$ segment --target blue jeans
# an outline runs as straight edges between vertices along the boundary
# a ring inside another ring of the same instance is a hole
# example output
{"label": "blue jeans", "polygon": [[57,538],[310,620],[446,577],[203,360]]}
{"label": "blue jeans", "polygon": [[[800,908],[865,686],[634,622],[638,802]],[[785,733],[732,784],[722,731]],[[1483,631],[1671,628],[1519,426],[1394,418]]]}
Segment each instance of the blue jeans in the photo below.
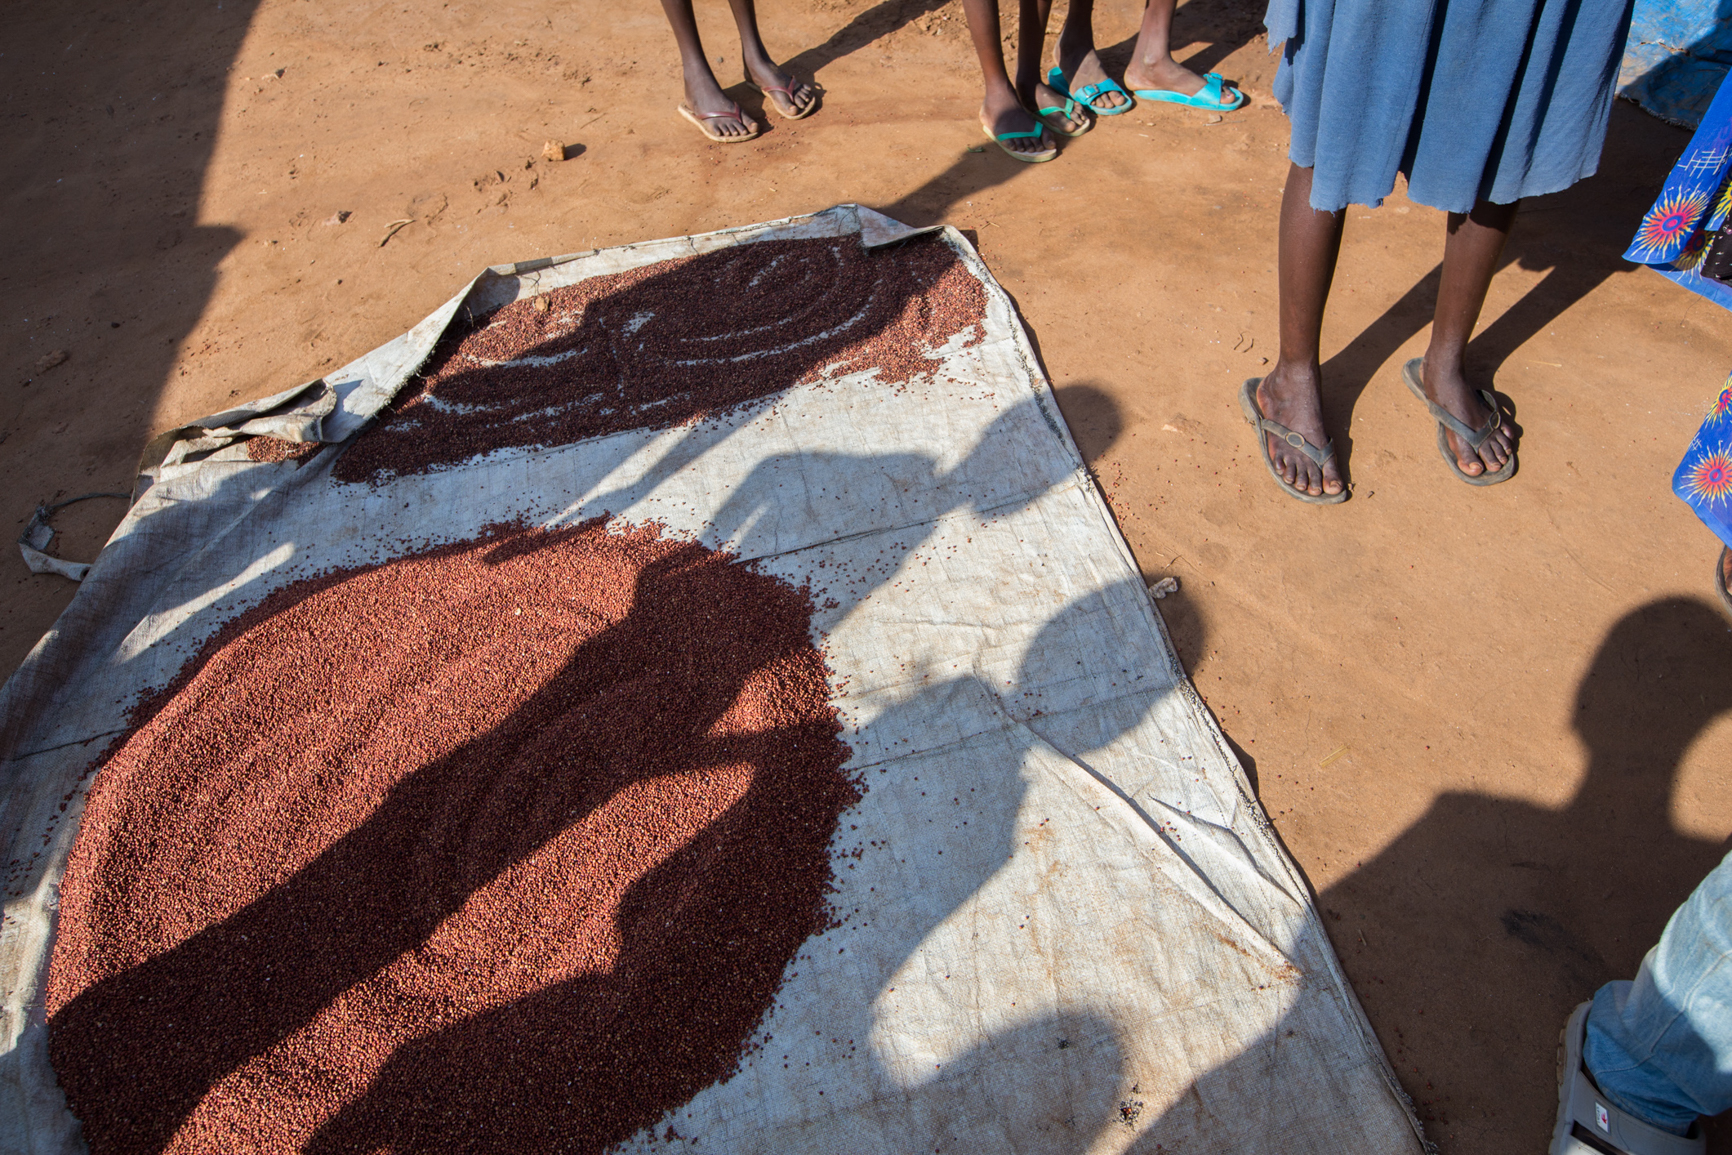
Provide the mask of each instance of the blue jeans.
{"label": "blue jeans", "polygon": [[1702,882],[1668,922],[1657,945],[1645,957],[1634,980],[1609,982],[1596,993],[1587,1020],[1583,1062],[1603,1093],[1621,1109],[1657,1127],[1684,1136],[1699,1115],[1714,1116],[1732,1106],[1732,857],[1731,853]]}

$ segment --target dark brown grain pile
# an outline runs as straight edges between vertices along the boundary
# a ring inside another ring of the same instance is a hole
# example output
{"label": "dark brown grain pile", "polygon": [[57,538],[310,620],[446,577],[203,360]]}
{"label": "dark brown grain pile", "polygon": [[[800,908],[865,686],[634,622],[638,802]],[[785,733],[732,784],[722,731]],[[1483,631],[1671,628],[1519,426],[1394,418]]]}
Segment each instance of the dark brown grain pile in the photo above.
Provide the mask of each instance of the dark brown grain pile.
{"label": "dark brown grain pile", "polygon": [[275,463],[292,460],[299,464],[317,453],[324,445],[320,442],[295,442],[269,436],[255,436],[247,441],[246,446],[249,459],[256,462]]}
{"label": "dark brown grain pile", "polygon": [[830,836],[855,798],[804,591],[656,529],[587,524],[562,531],[503,529],[477,541],[290,585],[224,628],[169,688],[146,703],[97,776],[64,882],[47,998],[51,1057],[92,1152],[600,1152],[735,1070],[801,941],[826,925]]}
{"label": "dark brown grain pile", "polygon": [[351,482],[425,470],[500,448],[558,445],[625,429],[665,427],[699,419],[830,373],[877,368],[880,382],[892,385],[933,369],[932,350],[971,328],[971,342],[984,337],[985,290],[952,249],[936,236],[915,240],[891,252],[867,252],[854,237],[751,243],[594,278],[502,307],[474,325],[454,326],[419,377],[335,465],[334,477]]}

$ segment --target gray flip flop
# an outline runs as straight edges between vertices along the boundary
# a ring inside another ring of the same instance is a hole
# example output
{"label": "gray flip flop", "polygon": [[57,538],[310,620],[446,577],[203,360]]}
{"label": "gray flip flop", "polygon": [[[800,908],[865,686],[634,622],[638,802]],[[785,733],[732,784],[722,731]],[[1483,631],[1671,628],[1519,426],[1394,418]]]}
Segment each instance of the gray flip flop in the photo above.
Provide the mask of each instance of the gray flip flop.
{"label": "gray flip flop", "polygon": [[1247,421],[1256,429],[1259,452],[1269,472],[1284,492],[1300,501],[1312,504],[1337,504],[1348,499],[1349,491],[1344,487],[1340,493],[1313,495],[1288,483],[1278,470],[1269,451],[1266,433],[1272,433],[1292,447],[1299,450],[1321,468],[1334,454],[1333,441],[1328,441],[1320,451],[1302,435],[1263,415],[1256,399],[1256,389],[1263,378],[1253,378],[1245,381],[1240,394],[1240,404]]}
{"label": "gray flip flop", "polygon": [[1707,1139],[1699,1123],[1692,1128],[1692,1136],[1680,1137],[1654,1127],[1622,1111],[1602,1094],[1581,1063],[1586,1021],[1591,1003],[1578,1004],[1567,1022],[1560,1040],[1559,1085],[1559,1108],[1548,1155],[1680,1155],[1705,1155]]}
{"label": "gray flip flop", "polygon": [[1449,445],[1446,428],[1468,443],[1476,453],[1488,438],[1502,426],[1502,414],[1495,397],[1487,390],[1475,390],[1492,415],[1484,426],[1476,431],[1435,403],[1425,394],[1422,377],[1423,361],[1422,357],[1406,361],[1402,370],[1403,380],[1414,394],[1425,403],[1438,424],[1437,441],[1440,453],[1453,472],[1462,481],[1473,486],[1487,486],[1500,483],[1514,476],[1517,470],[1517,461],[1514,451],[1503,468],[1476,476],[1464,473]]}

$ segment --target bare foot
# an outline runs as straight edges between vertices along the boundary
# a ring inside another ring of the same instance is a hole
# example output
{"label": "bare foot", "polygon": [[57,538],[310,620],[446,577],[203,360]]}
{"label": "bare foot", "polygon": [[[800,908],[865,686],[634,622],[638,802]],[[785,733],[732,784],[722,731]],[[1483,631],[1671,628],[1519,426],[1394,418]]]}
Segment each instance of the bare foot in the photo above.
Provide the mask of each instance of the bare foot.
{"label": "bare foot", "polygon": [[818,96],[812,85],[795,79],[772,61],[765,59],[757,62],[747,60],[747,79],[758,87],[774,102],[785,117],[797,117],[810,110]]}
{"label": "bare foot", "polygon": [[[1068,42],[1062,34],[1058,46],[1058,64],[1069,90],[1074,93],[1081,89],[1110,79],[1100,61],[1092,44]],[[1119,92],[1107,91],[1096,94],[1087,104],[1096,111],[1115,109],[1128,103],[1127,98]]]}
{"label": "bare foot", "polygon": [[[1421,375],[1425,391],[1429,398],[1472,429],[1480,430],[1493,415],[1485,406],[1458,366],[1449,371],[1439,365],[1434,368],[1434,358],[1427,356],[1424,362]],[[1477,454],[1469,444],[1452,431],[1448,432],[1448,442],[1462,472],[1472,477],[1501,470],[1514,454],[1518,431],[1500,420],[1499,426],[1482,444]]]}
{"label": "bare foot", "polygon": [[[1067,98],[1044,83],[1036,83],[1028,93],[1018,93],[1026,108],[1037,109],[1063,109],[1067,103]],[[1081,111],[1080,101],[1078,112],[1068,115],[1060,111],[1055,111],[1038,118],[1044,120],[1054,130],[1071,135],[1079,134],[1090,126],[1087,114]]]}
{"label": "bare foot", "polygon": [[[1321,449],[1329,440],[1322,421],[1320,394],[1321,373],[1319,366],[1277,364],[1258,386],[1256,392],[1258,405],[1265,417],[1290,428]],[[1272,434],[1267,434],[1270,453],[1277,470],[1288,484],[1313,496],[1341,493],[1344,488],[1336,459],[1331,457],[1321,467],[1299,450]]]}
{"label": "bare foot", "polygon": [[756,134],[758,126],[734,101],[727,97],[706,70],[702,77],[687,76],[685,82],[686,106],[701,119],[711,132],[719,136],[748,138]]}
{"label": "bare foot", "polygon": [[1203,77],[1168,57],[1153,63],[1146,63],[1138,59],[1133,59],[1126,69],[1124,79],[1126,86],[1133,90],[1151,89],[1176,92],[1182,95],[1195,95],[1207,85]]}
{"label": "bare foot", "polygon": [[1039,137],[1015,137],[1000,142],[1003,147],[1018,153],[1032,155],[1048,151],[1055,146],[1046,128],[1019,103],[1013,91],[1003,94],[988,93],[981,107],[980,116],[982,125],[996,138],[1002,133],[1039,131]]}

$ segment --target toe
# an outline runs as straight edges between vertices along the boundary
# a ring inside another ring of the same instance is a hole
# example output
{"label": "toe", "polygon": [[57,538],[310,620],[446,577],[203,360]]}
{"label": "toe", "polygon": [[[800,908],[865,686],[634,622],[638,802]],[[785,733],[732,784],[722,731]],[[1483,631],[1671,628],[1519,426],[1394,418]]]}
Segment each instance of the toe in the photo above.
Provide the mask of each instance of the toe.
{"label": "toe", "polygon": [[1453,432],[1448,435],[1450,448],[1456,459],[1457,467],[1464,473],[1470,476],[1477,476],[1484,472],[1485,467],[1476,451]]}

